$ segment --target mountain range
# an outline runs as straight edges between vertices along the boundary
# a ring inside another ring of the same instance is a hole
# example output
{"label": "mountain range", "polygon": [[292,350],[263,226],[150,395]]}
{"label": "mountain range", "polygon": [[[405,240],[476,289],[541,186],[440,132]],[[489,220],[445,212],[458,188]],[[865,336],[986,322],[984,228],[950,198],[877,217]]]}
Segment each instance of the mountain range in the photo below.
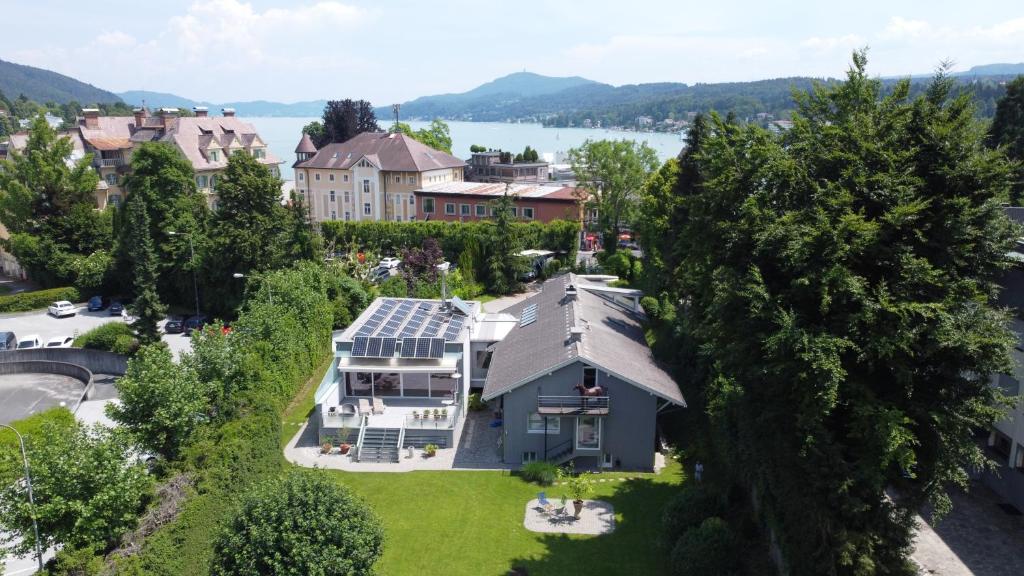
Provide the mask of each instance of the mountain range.
{"label": "mountain range", "polygon": [[120,102],[120,98],[114,94],[70,77],[48,70],[0,60],[0,91],[12,100],[22,95],[38,103],[54,102],[61,104],[75,101],[83,105]]}
{"label": "mountain range", "polygon": [[327,100],[319,100],[291,103],[284,103],[262,100],[216,103],[194,100],[173,94],[140,90],[120,92],[118,96],[125,102],[133,106],[140,106],[144,105],[152,109],[165,107],[186,108],[190,109],[196,106],[205,106],[214,114],[222,108],[234,108],[239,116],[269,116],[292,117],[321,116]]}

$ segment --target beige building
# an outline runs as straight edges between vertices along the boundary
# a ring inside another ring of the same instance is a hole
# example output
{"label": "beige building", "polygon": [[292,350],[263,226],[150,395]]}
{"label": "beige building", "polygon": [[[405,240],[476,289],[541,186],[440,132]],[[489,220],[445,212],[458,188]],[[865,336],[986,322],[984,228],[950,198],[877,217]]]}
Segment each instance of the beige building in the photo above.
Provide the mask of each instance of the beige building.
{"label": "beige building", "polygon": [[318,150],[305,133],[296,149],[297,160],[294,165],[296,192],[308,205],[311,218],[319,222],[333,220],[384,220],[407,221],[416,220],[417,210],[415,191],[422,186],[464,180],[465,161],[451,155],[431,148],[403,134],[389,133],[362,133],[343,143],[331,143]]}

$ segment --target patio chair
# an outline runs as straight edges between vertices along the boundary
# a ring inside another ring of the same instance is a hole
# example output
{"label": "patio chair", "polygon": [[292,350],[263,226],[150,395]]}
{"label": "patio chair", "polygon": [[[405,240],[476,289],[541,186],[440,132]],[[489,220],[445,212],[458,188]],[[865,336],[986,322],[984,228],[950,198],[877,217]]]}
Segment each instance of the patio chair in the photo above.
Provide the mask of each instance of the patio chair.
{"label": "patio chair", "polygon": [[358,413],[361,415],[368,415],[371,413],[371,409],[369,401],[364,398],[358,399]]}
{"label": "patio chair", "polygon": [[537,495],[538,503],[541,507],[544,514],[549,515],[553,515],[555,508],[554,504],[549,501],[546,497],[546,492],[539,492]]}
{"label": "patio chair", "polygon": [[383,414],[385,411],[385,406],[382,399],[378,397],[373,397],[373,407],[372,409],[374,414]]}

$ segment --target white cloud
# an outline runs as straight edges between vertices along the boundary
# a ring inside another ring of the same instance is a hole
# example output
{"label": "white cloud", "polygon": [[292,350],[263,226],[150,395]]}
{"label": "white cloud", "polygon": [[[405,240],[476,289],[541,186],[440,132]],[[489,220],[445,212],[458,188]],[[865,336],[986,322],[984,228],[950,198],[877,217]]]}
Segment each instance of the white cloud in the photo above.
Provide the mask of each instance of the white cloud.
{"label": "white cloud", "polygon": [[112,32],[105,32],[96,37],[95,43],[101,46],[109,48],[127,48],[137,43],[136,39],[130,35],[120,31],[114,31]]}
{"label": "white cloud", "polygon": [[883,37],[894,38],[919,37],[925,35],[929,35],[933,33],[933,28],[927,21],[907,19],[899,16],[891,18],[882,34]]}
{"label": "white cloud", "polygon": [[801,47],[813,50],[833,50],[837,48],[841,48],[848,50],[862,47],[866,44],[866,40],[861,36],[854,34],[846,34],[848,35],[829,37],[812,37],[807,39],[800,43]]}

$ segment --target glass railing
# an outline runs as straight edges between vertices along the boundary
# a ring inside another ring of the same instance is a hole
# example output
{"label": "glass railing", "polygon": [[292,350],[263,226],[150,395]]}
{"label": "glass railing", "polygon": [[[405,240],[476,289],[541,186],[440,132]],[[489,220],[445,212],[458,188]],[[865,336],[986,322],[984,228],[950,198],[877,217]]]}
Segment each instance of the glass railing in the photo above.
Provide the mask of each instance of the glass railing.
{"label": "glass railing", "polygon": [[456,403],[455,405],[440,409],[426,409],[412,413],[406,416],[404,424],[406,428],[419,429],[453,429],[458,419],[460,407]]}

